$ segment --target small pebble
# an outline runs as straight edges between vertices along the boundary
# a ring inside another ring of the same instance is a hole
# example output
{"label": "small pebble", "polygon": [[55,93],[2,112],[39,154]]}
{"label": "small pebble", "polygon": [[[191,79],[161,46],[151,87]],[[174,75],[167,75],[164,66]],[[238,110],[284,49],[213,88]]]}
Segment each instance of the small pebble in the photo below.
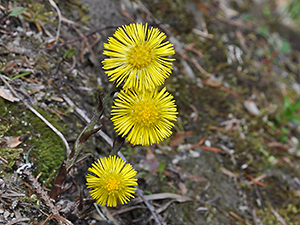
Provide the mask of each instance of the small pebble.
{"label": "small pebble", "polygon": [[204,142],[205,146],[210,147],[211,147],[211,142],[208,140],[207,140]]}
{"label": "small pebble", "polygon": [[241,167],[241,169],[245,169],[249,166],[247,164],[243,164]]}

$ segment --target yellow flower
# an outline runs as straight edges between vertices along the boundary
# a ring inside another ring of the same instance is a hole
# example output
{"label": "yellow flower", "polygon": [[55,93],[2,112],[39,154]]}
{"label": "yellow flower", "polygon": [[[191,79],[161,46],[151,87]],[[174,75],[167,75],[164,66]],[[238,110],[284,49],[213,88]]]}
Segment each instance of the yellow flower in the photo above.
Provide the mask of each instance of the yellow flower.
{"label": "yellow flower", "polygon": [[131,199],[129,198],[134,198],[135,187],[132,187],[137,185],[137,179],[134,177],[137,173],[130,164],[125,162],[122,158],[114,156],[110,156],[108,157],[102,158],[96,162],[93,163],[91,168],[87,170],[92,173],[87,175],[87,188],[91,188],[90,193],[93,199],[95,199],[97,204],[101,204],[103,207],[107,203],[107,207],[113,207],[117,206],[117,202],[120,202],[122,204],[126,204]]}
{"label": "yellow flower", "polygon": [[123,83],[123,89],[135,88],[135,90],[152,89],[163,84],[165,79],[169,77],[172,69],[172,63],[175,59],[166,58],[169,56],[175,54],[174,47],[169,41],[163,41],[167,36],[158,29],[152,27],[148,29],[147,25],[139,24],[132,24],[123,26],[117,29],[113,37],[108,38],[108,44],[104,43],[104,49],[103,54],[111,57],[103,60],[103,68],[108,76],[110,81],[116,81],[118,86]]}
{"label": "yellow flower", "polygon": [[158,143],[171,135],[172,133],[171,128],[175,125],[170,121],[176,121],[178,114],[173,96],[166,91],[164,87],[160,92],[156,89],[151,91],[147,91],[139,92],[131,90],[118,92],[118,97],[114,101],[111,112],[112,117],[111,119],[114,125],[116,132],[123,137],[127,134],[127,140],[134,145],[139,145],[148,146],[155,143]]}

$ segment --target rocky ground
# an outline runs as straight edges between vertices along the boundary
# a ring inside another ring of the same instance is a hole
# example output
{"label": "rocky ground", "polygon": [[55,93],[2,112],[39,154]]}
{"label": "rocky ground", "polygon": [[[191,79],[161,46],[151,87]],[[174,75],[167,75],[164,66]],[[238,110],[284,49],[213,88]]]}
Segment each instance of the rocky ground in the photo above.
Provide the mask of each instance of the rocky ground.
{"label": "rocky ground", "polygon": [[[235,0],[217,1],[213,0],[195,1],[169,0],[153,1],[127,0],[9,1],[0,1],[0,188],[0,224],[179,224],[281,224],[300,225],[300,175],[299,126],[300,88],[299,19],[296,14],[300,9],[298,1],[251,1]],[[88,168],[94,160],[109,154],[112,142],[117,136],[110,121],[110,106],[106,106],[103,116],[97,124],[102,124],[102,130],[89,138],[82,150],[80,158],[65,179],[55,202],[49,199],[55,175],[80,133],[92,116],[99,103],[99,95],[103,97],[112,87],[102,69],[103,44],[117,27],[132,22],[147,22],[158,27],[167,34],[169,41],[174,44],[176,53],[173,73],[166,81],[166,87],[175,97],[179,115],[171,137],[158,145],[147,147],[136,147],[126,144],[120,149],[127,159],[138,171],[139,194],[129,204],[112,208],[95,206],[85,186],[85,176]],[[32,179],[27,175],[20,176],[17,171],[20,166],[28,162],[32,164]]]}

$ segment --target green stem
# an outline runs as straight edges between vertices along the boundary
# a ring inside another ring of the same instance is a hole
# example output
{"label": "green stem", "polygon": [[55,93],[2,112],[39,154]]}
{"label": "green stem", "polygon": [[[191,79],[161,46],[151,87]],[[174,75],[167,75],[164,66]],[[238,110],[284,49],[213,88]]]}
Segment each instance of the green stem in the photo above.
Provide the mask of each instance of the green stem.
{"label": "green stem", "polygon": [[103,99],[100,99],[99,105],[95,111],[94,112],[92,117],[90,121],[82,131],[79,135],[69,156],[66,163],[67,172],[72,168],[76,161],[82,149],[84,144],[91,135],[95,133],[101,129],[101,127],[95,128],[96,125],[98,121],[102,115],[104,111],[105,106],[110,102],[112,98],[114,93],[116,92],[116,88],[115,85],[114,85],[107,95]]}
{"label": "green stem", "polygon": [[34,144],[28,151],[26,155],[26,164],[30,163],[29,162],[29,155],[31,151],[32,150],[34,150],[32,149],[36,147]]}
{"label": "green stem", "polygon": [[110,155],[113,155],[111,156],[118,154],[119,151],[123,145],[125,141],[125,138],[120,136],[118,136],[115,140],[113,144],[113,145]]}

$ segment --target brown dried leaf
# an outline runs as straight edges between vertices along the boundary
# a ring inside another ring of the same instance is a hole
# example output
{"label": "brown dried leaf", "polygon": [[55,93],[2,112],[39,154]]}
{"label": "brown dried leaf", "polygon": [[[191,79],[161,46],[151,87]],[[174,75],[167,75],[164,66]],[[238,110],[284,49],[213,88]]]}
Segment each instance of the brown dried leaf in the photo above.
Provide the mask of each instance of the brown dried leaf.
{"label": "brown dried leaf", "polygon": [[0,97],[1,97],[7,100],[12,102],[19,101],[19,99],[14,97],[10,91],[11,90],[6,89],[4,86],[0,86]]}
{"label": "brown dried leaf", "polygon": [[16,147],[28,138],[28,136],[29,135],[25,134],[20,136],[15,136],[7,137],[6,140],[6,146],[12,148]]}
{"label": "brown dried leaf", "polygon": [[187,194],[187,187],[186,186],[183,182],[179,182],[178,186],[180,190],[180,193],[183,195]]}
{"label": "brown dried leaf", "polygon": [[56,43],[56,39],[53,37],[51,38],[49,38],[49,39],[45,41],[45,46],[46,48],[50,48]]}
{"label": "brown dried leaf", "polygon": [[177,133],[175,134],[173,139],[170,144],[170,147],[175,147],[179,145],[185,138],[193,133],[192,131],[187,131],[185,132]]}
{"label": "brown dried leaf", "polygon": [[154,154],[151,150],[152,149],[148,147],[146,150],[146,156],[144,162],[145,165],[149,165],[150,172],[156,172],[159,165],[159,162]]}
{"label": "brown dried leaf", "polygon": [[11,72],[15,66],[16,64],[16,62],[14,61],[10,61],[10,63],[9,61],[3,69],[3,71],[5,71],[7,73]]}

